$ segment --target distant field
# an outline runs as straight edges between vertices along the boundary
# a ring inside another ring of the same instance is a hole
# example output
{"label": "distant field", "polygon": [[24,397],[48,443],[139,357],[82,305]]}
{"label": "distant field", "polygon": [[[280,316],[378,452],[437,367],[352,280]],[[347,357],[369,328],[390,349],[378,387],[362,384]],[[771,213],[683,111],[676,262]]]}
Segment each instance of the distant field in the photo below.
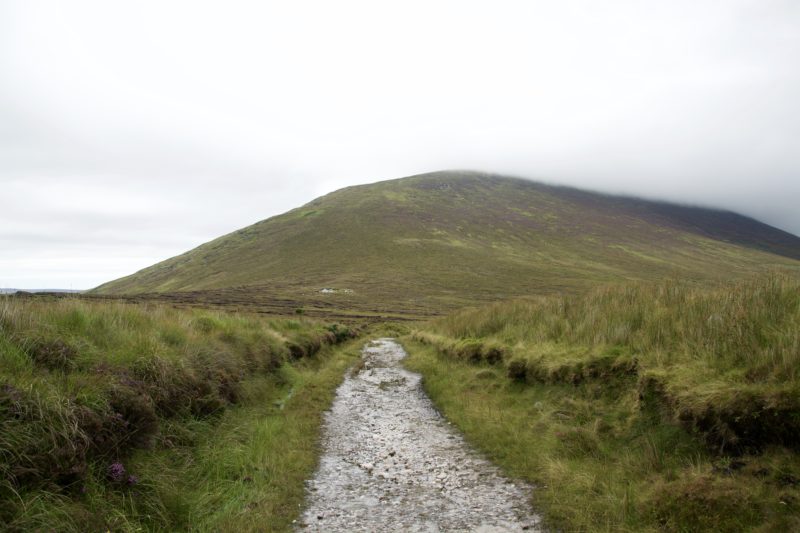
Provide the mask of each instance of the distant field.
{"label": "distant field", "polygon": [[442,314],[445,310],[440,307],[430,307],[374,302],[361,295],[343,292],[324,293],[319,290],[283,285],[255,286],[180,292],[146,293],[131,295],[106,295],[91,293],[18,293],[10,295],[19,300],[28,299],[36,301],[78,300],[88,302],[162,305],[177,309],[203,309],[262,316],[266,318],[311,318],[323,321],[362,325],[385,322],[404,322],[425,320]]}
{"label": "distant field", "polygon": [[0,288],[0,294],[13,294],[19,292],[42,293],[78,293],[85,292],[80,290],[62,289],[26,289],[4,288]]}
{"label": "distant field", "polygon": [[179,292],[147,293],[132,295],[99,295],[93,293],[82,295],[83,299],[117,301],[133,303],[156,302],[182,308],[209,308],[236,312],[255,313],[267,316],[306,316],[322,320],[361,324],[390,321],[418,321],[436,316],[445,311],[441,306],[424,305],[400,300],[396,302],[383,298],[374,301],[371,296],[340,291],[324,294],[321,289],[285,284],[272,284],[267,286],[252,286]]}
{"label": "distant field", "polygon": [[774,276],[701,288],[684,283],[633,284],[597,289],[584,296],[562,296],[513,301],[458,312],[421,327],[409,342],[411,368],[423,372],[427,390],[446,415],[464,431],[468,438],[513,474],[538,484],[535,500],[552,526],[569,531],[800,531],[800,280],[795,276]]}

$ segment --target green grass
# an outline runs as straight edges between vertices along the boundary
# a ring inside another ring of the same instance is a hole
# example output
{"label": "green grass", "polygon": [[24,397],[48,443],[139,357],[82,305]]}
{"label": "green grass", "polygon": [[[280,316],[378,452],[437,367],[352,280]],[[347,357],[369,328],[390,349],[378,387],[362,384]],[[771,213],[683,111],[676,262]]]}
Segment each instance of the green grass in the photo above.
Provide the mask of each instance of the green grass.
{"label": "green grass", "polygon": [[800,527],[800,491],[797,487],[800,465],[797,454],[776,446],[761,454],[732,457],[714,455],[682,428],[640,415],[634,395],[626,394],[624,384],[616,391],[599,384],[528,386],[510,381],[500,370],[484,364],[473,365],[438,354],[433,348],[408,341],[408,368],[423,373],[425,388],[443,414],[466,434],[467,439],[512,476],[534,482],[533,505],[551,529],[567,531],[733,531],[792,531]]}
{"label": "green grass", "polygon": [[[701,431],[712,442],[723,448],[757,446],[763,442],[800,442],[793,434],[800,422],[791,412],[800,402],[800,281],[795,277],[778,275],[700,289],[684,283],[637,284],[597,289],[584,296],[553,297],[496,304],[477,310],[466,310],[438,320],[417,335],[419,340],[433,344],[453,356],[480,359],[496,352],[513,378],[530,383],[573,383],[596,378],[635,374],[639,394],[669,406],[672,416]],[[775,422],[766,415],[779,416]]]}
{"label": "green grass", "polygon": [[104,530],[125,531],[288,531],[300,513],[305,493],[304,481],[312,475],[318,458],[317,441],[322,412],[329,405],[336,387],[359,353],[356,344],[326,352],[310,360],[284,367],[274,376],[255,378],[245,381],[242,401],[214,421],[194,421],[171,428],[176,434],[169,445],[155,450],[138,451],[124,464],[141,479],[137,487],[121,489],[109,486],[101,480],[88,480],[86,492],[78,496],[46,492],[28,493],[24,499],[24,511],[11,528],[68,531]]}
{"label": "green grass", "polygon": [[[799,269],[800,243],[798,238],[745,217],[730,213],[607,196],[478,173],[443,172],[343,189],[317,199],[300,208],[226,235],[188,252],[97,288],[97,293],[110,294],[157,292],[206,300],[218,299],[269,310],[278,302],[316,312],[349,310],[354,316],[428,316],[465,305],[530,294],[580,292],[601,283],[631,280],[657,280],[670,275],[702,282],[743,277],[772,268]],[[351,289],[353,293],[318,294],[322,287]]]}
{"label": "green grass", "polygon": [[[100,303],[63,299],[55,300],[2,298],[0,302],[0,522],[7,531],[51,530],[66,531],[105,530],[123,531],[158,530],[285,530],[298,512],[303,493],[303,480],[311,473],[317,457],[316,440],[320,418],[344,372],[358,352],[354,348],[336,349],[329,347],[350,337],[348,330],[308,320],[266,319],[200,311],[181,311],[163,307]],[[110,474],[113,464],[122,464],[126,473],[115,479]]]}
{"label": "green grass", "polygon": [[161,488],[166,494],[178,487],[181,501],[175,507],[193,510],[182,516],[183,520],[168,529],[204,529],[218,531],[286,531],[299,515],[305,495],[305,480],[311,477],[318,460],[318,438],[322,412],[330,405],[335,389],[341,381],[346,370],[359,356],[359,347],[353,344],[347,349],[340,349],[335,353],[295,367],[286,367],[282,373],[283,387],[271,389],[258,385],[246,408],[234,411],[215,428],[199,451],[187,457],[185,463],[188,467],[177,471],[179,478],[173,483],[164,483]]}
{"label": "green grass", "polygon": [[425,325],[408,340],[409,367],[425,375],[425,387],[438,406],[472,441],[511,474],[536,483],[535,504],[550,525],[570,531],[784,531],[800,529],[800,493],[798,353],[800,329],[800,281],[780,276],[701,289],[675,282],[598,289],[583,297],[569,296],[510,302],[461,312]]}

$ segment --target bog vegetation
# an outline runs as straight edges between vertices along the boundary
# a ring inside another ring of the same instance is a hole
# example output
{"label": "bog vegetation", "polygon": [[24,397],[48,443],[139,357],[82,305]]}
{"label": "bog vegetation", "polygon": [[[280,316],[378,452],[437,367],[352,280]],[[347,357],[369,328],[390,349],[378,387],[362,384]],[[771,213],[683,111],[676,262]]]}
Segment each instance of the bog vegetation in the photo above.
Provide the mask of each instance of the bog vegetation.
{"label": "bog vegetation", "polygon": [[[522,299],[464,310],[422,325],[406,339],[411,369],[424,373],[426,389],[448,418],[511,475],[535,483],[535,507],[553,528],[568,531],[800,531],[800,280],[793,274],[715,284],[672,281],[627,283],[578,294]],[[290,320],[196,309],[180,310],[143,301],[135,304],[90,299],[31,297],[0,297],[0,529],[11,531],[288,530],[302,507],[305,481],[315,468],[321,417],[345,371],[359,356],[352,328],[319,322],[297,313]]]}
{"label": "bog vegetation", "polygon": [[537,502],[551,523],[569,530],[772,531],[800,529],[800,374],[800,282],[796,277],[778,275],[702,288],[673,280],[656,284],[632,284],[596,289],[588,295],[519,300],[456,313],[417,330],[410,365],[424,373],[428,390],[444,411],[476,443],[511,472],[538,483]]}
{"label": "bog vegetation", "polygon": [[70,299],[3,297],[0,301],[0,530],[59,530],[219,529],[269,517],[269,527],[284,528],[296,513],[303,496],[302,480],[310,474],[315,462],[315,437],[320,414],[354,353],[326,348],[353,336],[350,329],[302,319],[266,319],[200,311],[180,311],[161,306],[92,302]]}

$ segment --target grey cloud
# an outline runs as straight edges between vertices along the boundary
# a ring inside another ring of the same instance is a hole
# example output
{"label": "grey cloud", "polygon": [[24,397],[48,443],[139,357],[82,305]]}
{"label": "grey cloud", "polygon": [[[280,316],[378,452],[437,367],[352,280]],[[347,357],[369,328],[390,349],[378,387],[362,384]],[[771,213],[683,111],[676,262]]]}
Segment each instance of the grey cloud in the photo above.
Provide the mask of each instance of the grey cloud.
{"label": "grey cloud", "polygon": [[124,6],[95,0],[69,2],[13,0],[0,4],[0,283],[30,286],[96,285],[246,225],[295,207],[335,188],[446,168],[475,168],[599,190],[732,209],[800,234],[800,161],[800,7],[793,1],[705,0],[666,2],[521,1],[502,4],[411,0],[395,7],[359,0],[330,3],[309,0],[264,4],[144,1]]}

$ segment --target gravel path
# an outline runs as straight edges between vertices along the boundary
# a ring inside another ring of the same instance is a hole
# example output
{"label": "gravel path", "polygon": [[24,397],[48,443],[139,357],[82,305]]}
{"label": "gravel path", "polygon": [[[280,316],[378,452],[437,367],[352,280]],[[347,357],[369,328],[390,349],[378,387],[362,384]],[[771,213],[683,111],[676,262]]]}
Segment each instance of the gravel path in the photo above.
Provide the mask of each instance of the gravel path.
{"label": "gravel path", "polygon": [[538,519],[528,504],[531,487],[505,479],[496,467],[478,455],[438,413],[420,385],[421,375],[404,370],[399,363],[406,354],[402,347],[391,339],[378,339],[363,349],[363,367],[354,375],[348,375],[339,389],[331,410],[326,415],[323,437],[324,454],[314,478],[308,481],[308,507],[300,521],[299,530],[332,532],[381,531],[436,532],[447,531],[496,532],[538,530]]}

